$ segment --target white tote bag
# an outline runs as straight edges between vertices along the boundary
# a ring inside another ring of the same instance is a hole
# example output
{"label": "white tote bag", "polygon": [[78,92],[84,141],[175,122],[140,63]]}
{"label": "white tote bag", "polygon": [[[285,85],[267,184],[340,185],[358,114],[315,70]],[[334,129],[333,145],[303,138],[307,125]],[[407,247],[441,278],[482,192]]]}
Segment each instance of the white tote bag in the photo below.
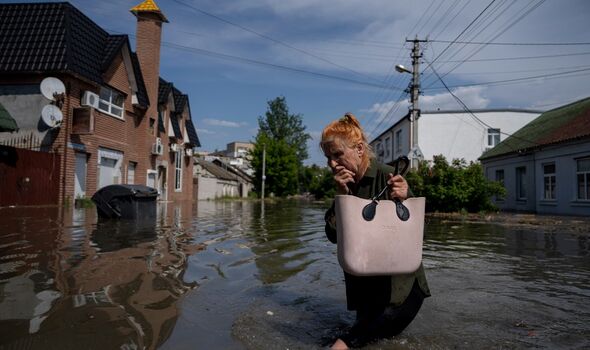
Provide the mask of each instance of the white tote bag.
{"label": "white tote bag", "polygon": [[389,200],[364,199],[350,195],[337,195],[335,203],[337,232],[337,246],[338,260],[342,268],[350,274],[361,276],[389,275],[404,274],[416,271],[421,264],[424,227],[425,197],[409,198],[402,202]]}

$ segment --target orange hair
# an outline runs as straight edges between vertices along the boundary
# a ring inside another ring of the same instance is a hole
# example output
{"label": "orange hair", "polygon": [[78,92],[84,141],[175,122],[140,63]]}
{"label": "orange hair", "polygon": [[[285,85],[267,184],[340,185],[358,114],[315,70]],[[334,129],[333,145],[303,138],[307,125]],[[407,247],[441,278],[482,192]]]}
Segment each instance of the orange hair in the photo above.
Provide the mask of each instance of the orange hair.
{"label": "orange hair", "polygon": [[352,148],[356,147],[357,144],[362,143],[365,150],[363,154],[363,162],[366,166],[374,156],[372,149],[368,143],[367,139],[359,122],[352,113],[346,113],[343,117],[330,123],[323,129],[320,144],[321,149],[324,150],[324,145],[328,143],[338,141],[343,143],[347,146]]}

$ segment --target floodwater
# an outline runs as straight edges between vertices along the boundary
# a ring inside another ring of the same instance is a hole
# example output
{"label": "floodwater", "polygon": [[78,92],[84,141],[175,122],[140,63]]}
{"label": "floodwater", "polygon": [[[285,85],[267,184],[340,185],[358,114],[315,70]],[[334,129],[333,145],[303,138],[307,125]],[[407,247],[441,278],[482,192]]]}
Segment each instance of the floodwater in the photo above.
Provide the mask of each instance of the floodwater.
{"label": "floodwater", "polygon": [[[310,349],[323,347],[354,320],[354,316],[346,311],[343,276],[336,260],[336,248],[323,237],[323,217],[326,204],[297,201],[258,202],[250,201],[159,204],[157,220],[153,223],[105,222],[97,220],[95,209],[33,208],[0,208],[0,349]],[[590,236],[537,228],[513,228],[491,224],[450,223],[428,218],[424,246],[424,263],[433,296],[427,299],[414,322],[398,337],[368,346],[375,349],[575,349],[590,348]]]}

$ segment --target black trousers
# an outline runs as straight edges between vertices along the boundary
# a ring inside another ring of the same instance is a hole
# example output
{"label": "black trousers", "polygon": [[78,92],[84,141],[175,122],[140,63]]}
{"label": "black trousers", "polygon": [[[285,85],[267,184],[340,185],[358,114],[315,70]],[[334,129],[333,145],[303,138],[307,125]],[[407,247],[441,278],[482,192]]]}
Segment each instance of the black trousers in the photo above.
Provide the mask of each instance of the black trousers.
{"label": "black trousers", "polygon": [[410,324],[417,314],[422,305],[425,296],[419,287],[416,280],[410,293],[404,302],[400,305],[396,307],[389,305],[381,307],[374,307],[357,310],[356,322],[353,326],[341,339],[350,347],[361,347],[369,343],[380,339],[389,338],[399,334]]}

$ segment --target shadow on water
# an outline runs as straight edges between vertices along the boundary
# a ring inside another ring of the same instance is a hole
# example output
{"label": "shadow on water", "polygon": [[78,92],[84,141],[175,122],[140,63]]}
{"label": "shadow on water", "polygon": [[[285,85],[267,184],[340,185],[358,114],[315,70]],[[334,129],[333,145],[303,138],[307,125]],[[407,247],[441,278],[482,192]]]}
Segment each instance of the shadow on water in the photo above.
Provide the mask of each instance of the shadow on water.
{"label": "shadow on water", "polygon": [[[304,349],[321,348],[353,321],[354,315],[347,311],[342,271],[337,262],[336,247],[325,239],[323,216],[327,204],[296,201],[269,201],[263,204],[253,201],[208,201],[181,205],[159,205],[157,221],[146,225],[120,221],[98,221],[93,210],[67,210],[52,208],[0,209],[0,348],[66,349],[83,348],[154,349]],[[486,349],[505,348],[514,349],[538,347],[555,349],[586,348],[590,346],[590,305],[590,240],[588,236],[535,228],[510,227],[491,224],[453,223],[431,218],[425,227],[424,262],[433,296],[427,299],[414,322],[401,336],[367,347],[383,349]]]}

